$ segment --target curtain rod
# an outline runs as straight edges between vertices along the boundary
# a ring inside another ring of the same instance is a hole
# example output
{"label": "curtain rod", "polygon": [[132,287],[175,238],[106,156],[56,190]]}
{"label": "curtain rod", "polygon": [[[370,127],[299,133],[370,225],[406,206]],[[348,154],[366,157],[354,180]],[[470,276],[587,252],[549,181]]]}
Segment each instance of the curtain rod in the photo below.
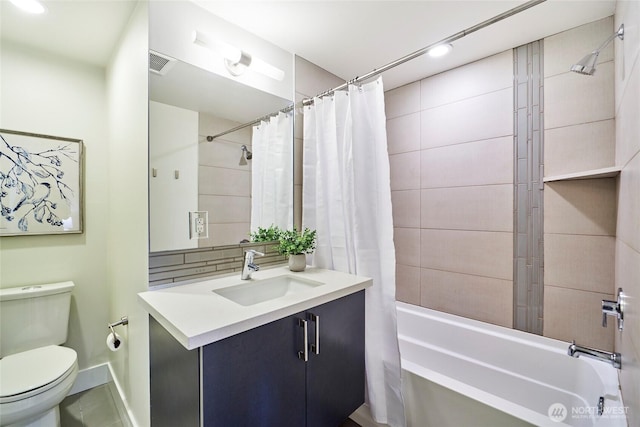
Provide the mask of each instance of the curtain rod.
{"label": "curtain rod", "polygon": [[285,113],[293,110],[295,106],[295,103],[293,103],[288,106],[275,112],[266,115],[258,118],[250,122],[245,123],[220,133],[213,135],[206,135],[206,141],[210,142],[217,138],[236,131],[259,123],[264,120],[267,120],[272,117],[280,113],[281,112]]}
{"label": "curtain rod", "polygon": [[[312,98],[304,98],[297,106],[305,106],[313,104],[313,98],[319,98],[333,93],[346,88],[351,84],[362,82],[379,75],[389,70],[423,55],[437,45],[451,43],[477,31],[536,6],[547,0],[529,0],[529,1],[484,21],[429,45],[405,56],[399,59],[389,63],[362,76],[356,77],[332,89],[323,92]],[[227,131],[211,136],[207,136],[207,141],[211,141],[216,138],[241,129],[255,124],[282,111],[285,112],[296,108],[296,103],[284,109],[267,115],[248,123],[236,127]]]}

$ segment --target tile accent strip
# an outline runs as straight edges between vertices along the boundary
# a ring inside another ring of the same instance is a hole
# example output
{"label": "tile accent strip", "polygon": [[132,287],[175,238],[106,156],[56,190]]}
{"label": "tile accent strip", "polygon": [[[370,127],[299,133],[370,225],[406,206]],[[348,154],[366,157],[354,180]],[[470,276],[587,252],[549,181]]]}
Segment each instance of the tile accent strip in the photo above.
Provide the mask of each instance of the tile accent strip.
{"label": "tile accent strip", "polygon": [[544,267],[543,256],[543,114],[543,40],[514,48],[514,231],[514,328],[528,332],[539,334],[543,334],[543,271]]}
{"label": "tile accent strip", "polygon": [[286,257],[278,254],[275,243],[256,243],[184,250],[149,253],[149,287],[190,280],[198,278],[222,275],[234,272],[240,272],[243,266],[244,250],[251,249],[265,253],[264,257],[257,258],[256,263],[261,266],[271,266],[287,263]]}

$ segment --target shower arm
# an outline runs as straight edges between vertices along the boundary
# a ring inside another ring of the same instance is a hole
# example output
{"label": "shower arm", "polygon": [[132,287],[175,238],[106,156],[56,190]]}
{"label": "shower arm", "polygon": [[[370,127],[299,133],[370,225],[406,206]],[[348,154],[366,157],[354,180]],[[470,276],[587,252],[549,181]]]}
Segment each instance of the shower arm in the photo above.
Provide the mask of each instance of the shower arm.
{"label": "shower arm", "polygon": [[620,40],[624,40],[624,24],[621,24],[617,31],[613,34],[606,40],[596,49],[591,53],[600,53],[600,51],[607,47],[615,38],[620,38]]}
{"label": "shower arm", "polygon": [[258,123],[264,119],[279,113],[290,111],[298,107],[306,106],[312,104],[314,98],[319,98],[333,93],[346,88],[350,85],[368,80],[400,65],[426,54],[429,50],[438,45],[451,43],[477,31],[545,2],[547,0],[529,0],[529,1],[484,21],[427,46],[372,71],[366,74],[352,79],[332,89],[323,92],[312,98],[305,98],[298,104],[293,104],[278,111],[212,136],[207,136],[206,140],[210,142],[219,137]]}

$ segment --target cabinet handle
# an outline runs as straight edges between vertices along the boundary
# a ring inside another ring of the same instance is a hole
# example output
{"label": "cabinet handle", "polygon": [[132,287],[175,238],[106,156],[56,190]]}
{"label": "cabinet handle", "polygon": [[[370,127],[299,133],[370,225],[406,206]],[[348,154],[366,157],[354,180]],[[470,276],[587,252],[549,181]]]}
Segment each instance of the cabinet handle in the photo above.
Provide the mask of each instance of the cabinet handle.
{"label": "cabinet handle", "polygon": [[309,316],[310,320],[314,322],[315,326],[315,340],[314,344],[311,344],[311,350],[314,354],[319,355],[320,339],[320,320],[319,316],[309,312]]}
{"label": "cabinet handle", "polygon": [[302,319],[298,319],[298,325],[302,327],[303,329],[303,350],[298,352],[298,358],[305,361],[306,363],[308,360],[308,325],[307,321]]}

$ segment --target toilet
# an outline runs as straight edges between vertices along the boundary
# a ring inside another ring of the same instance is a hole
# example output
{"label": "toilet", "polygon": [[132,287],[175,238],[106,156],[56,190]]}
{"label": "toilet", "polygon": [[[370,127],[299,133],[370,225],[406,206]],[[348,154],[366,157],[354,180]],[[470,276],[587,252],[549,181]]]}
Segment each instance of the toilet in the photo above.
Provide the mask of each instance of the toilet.
{"label": "toilet", "polygon": [[74,285],[71,281],[65,282],[23,287],[0,289],[0,427],[60,427],[59,405],[70,390],[78,374],[77,355],[73,349],[60,346],[66,341],[72,289]]}

